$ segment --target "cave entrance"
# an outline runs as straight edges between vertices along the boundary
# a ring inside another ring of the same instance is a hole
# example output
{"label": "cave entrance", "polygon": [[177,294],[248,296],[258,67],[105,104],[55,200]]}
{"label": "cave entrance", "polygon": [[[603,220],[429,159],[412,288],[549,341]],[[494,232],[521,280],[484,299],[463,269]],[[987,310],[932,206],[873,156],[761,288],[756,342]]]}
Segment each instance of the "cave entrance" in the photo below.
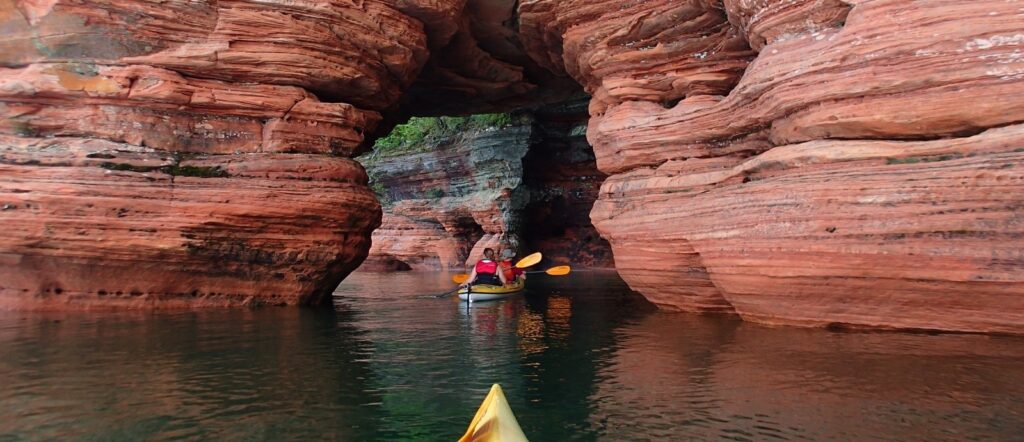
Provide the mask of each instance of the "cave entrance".
{"label": "cave entrance", "polygon": [[578,267],[605,268],[615,267],[609,243],[601,238],[592,224],[589,215],[606,175],[598,171],[594,153],[585,136],[588,119],[587,100],[578,100],[558,106],[550,106],[535,112],[536,142],[523,159],[523,185],[529,193],[529,201],[521,211],[523,245],[525,249],[541,251],[549,263],[570,263]]}
{"label": "cave entrance", "polygon": [[[385,136],[376,141],[374,151],[360,158],[371,179],[370,185],[382,200],[385,222],[376,236],[404,239],[397,245],[408,244],[409,250],[389,251],[427,267],[460,268],[473,252],[476,245],[484,238],[507,238],[524,253],[539,251],[549,258],[546,263],[571,264],[580,267],[613,268],[611,248],[591,224],[589,215],[605,175],[598,171],[593,151],[586,139],[589,97],[580,97],[562,104],[513,113],[472,115],[460,117],[416,117],[396,126]],[[441,224],[432,229],[423,227],[427,222]]]}
{"label": "cave entrance", "polygon": [[485,233],[484,228],[472,218],[473,217],[463,217],[457,218],[453,226],[453,236],[456,241],[457,246],[456,255],[460,263],[464,263],[468,258],[475,244],[482,239]]}

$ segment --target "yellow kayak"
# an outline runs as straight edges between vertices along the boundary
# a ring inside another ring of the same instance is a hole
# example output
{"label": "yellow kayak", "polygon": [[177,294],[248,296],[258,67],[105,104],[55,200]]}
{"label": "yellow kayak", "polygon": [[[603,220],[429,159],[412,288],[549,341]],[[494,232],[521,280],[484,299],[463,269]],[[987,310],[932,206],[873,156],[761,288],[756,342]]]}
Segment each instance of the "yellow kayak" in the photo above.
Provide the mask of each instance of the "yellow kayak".
{"label": "yellow kayak", "polygon": [[477,412],[473,418],[466,433],[460,438],[458,442],[510,442],[527,441],[499,385],[494,384]]}
{"label": "yellow kayak", "polygon": [[467,296],[471,296],[470,302],[495,300],[505,298],[513,295],[518,292],[522,291],[525,287],[525,280],[520,279],[506,286],[496,285],[475,285],[471,286],[472,294],[467,294],[467,288],[460,289],[458,293],[460,300],[467,301]]}

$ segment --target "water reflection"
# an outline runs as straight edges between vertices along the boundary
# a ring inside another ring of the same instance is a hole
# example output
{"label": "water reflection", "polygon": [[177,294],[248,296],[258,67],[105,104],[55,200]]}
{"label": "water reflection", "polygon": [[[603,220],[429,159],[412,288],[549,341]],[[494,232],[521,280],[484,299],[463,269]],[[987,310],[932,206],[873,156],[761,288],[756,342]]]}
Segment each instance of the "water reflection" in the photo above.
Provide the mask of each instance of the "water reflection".
{"label": "water reflection", "polygon": [[454,299],[423,296],[452,288],[446,274],[353,274],[336,293],[337,312],[290,309],[225,310],[200,312],[98,313],[68,315],[0,313],[0,439],[224,439],[453,440],[459,436],[492,382],[501,383],[527,435],[533,440],[775,439],[822,440],[919,440],[1018,439],[1024,432],[1024,395],[1020,367],[1024,366],[1024,338],[884,333],[834,333],[818,330],[761,327],[722,317],[660,313],[612,275],[582,273],[572,277],[533,279],[526,295],[468,307]]}
{"label": "water reflection", "polygon": [[[156,436],[163,438],[274,438],[285,435],[340,436],[357,432],[375,433],[375,421],[365,414],[346,412],[364,402],[368,392],[362,382],[370,376],[367,364],[357,360],[367,354],[368,344],[330,313],[286,308],[189,313],[1,314],[0,319],[0,377],[5,381],[0,393],[0,435],[27,435],[34,439],[92,438],[129,439]],[[325,413],[344,419],[329,428],[318,428]]]}
{"label": "water reflection", "polygon": [[1020,339],[978,336],[950,335],[933,336],[890,333],[839,333],[789,328],[771,329],[749,324],[689,316],[655,314],[618,330],[619,347],[601,373],[590,422],[611,439],[633,438],[638,431],[652,438],[664,437],[745,439],[861,440],[868,439],[913,440],[1015,439],[1024,433],[1024,406],[1019,399],[1024,393],[1019,368],[1024,360],[1024,348]]}

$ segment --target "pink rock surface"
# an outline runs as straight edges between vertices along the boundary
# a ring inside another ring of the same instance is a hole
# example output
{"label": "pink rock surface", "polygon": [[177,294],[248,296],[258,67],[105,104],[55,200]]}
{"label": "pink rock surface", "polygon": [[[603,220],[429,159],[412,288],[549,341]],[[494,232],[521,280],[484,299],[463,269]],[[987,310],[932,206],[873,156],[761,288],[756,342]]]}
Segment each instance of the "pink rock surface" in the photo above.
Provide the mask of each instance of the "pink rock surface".
{"label": "pink rock surface", "polygon": [[335,285],[359,264],[369,248],[368,232],[378,225],[381,213],[361,167],[352,160],[305,154],[256,153],[230,156],[198,155],[183,158],[151,149],[98,140],[70,138],[38,139],[2,136],[0,142],[0,221],[6,232],[0,240],[0,308],[39,309],[138,307],[174,308],[253,304],[312,305],[328,301]]}
{"label": "pink rock surface", "polygon": [[[379,225],[381,212],[362,167],[350,159],[381,118],[373,109],[389,108],[427,60],[426,37],[421,23],[388,3],[294,2],[273,5],[261,2],[44,2],[6,1],[0,9],[0,65],[0,164],[0,223],[9,231],[0,242],[0,308],[37,309],[121,308],[126,307],[173,308],[265,304],[329,304],[331,290],[366,257],[370,232]],[[426,14],[435,9],[425,1],[419,11]]]}
{"label": "pink rock surface", "polygon": [[[0,20],[6,34],[0,42],[0,63],[6,66],[69,61],[87,64],[138,64],[170,69],[190,77],[217,79],[225,81],[299,86],[326,98],[349,102],[365,108],[382,109],[397,100],[403,87],[411,83],[428,57],[426,36],[421,22],[396,10],[395,6],[409,7],[415,1],[393,2],[370,0],[353,3],[303,0],[278,3],[251,1],[142,2],[138,1],[53,1],[41,2],[6,0]],[[424,1],[424,12],[433,10]]]}
{"label": "pink rock surface", "polygon": [[0,124],[8,130],[23,135],[59,137],[73,136],[94,137],[169,151],[225,154],[239,152],[293,152],[350,155],[358,148],[364,133],[373,129],[380,117],[375,111],[363,111],[345,103],[324,103],[301,88],[255,84],[241,84],[187,78],[171,71],[144,66],[81,68],[78,63],[37,64],[21,69],[0,69],[0,110],[6,117]]}
{"label": "pink rock surface", "polygon": [[652,99],[624,102],[593,115],[588,133],[602,170],[611,174],[592,213],[593,222],[613,246],[618,270],[630,285],[661,306],[688,311],[733,311],[748,320],[771,324],[1024,333],[1024,261],[1020,212],[1022,146],[1020,119],[1024,80],[1018,69],[1020,21],[1014,5],[1002,1],[954,2],[908,2],[882,0],[852,2],[843,20],[840,6],[826,2],[726,2],[733,20],[765,43],[736,86],[725,96],[690,96],[668,109]]}

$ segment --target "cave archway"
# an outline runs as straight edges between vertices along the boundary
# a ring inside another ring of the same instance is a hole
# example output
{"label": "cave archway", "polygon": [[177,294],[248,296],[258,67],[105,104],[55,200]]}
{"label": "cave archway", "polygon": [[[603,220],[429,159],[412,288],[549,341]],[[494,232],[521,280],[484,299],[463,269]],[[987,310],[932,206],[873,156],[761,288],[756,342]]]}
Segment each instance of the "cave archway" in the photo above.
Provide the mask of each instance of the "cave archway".
{"label": "cave archway", "polygon": [[[771,1],[695,0],[612,3],[602,0],[368,0],[361,2],[75,2],[59,0],[44,3],[16,2],[0,22],[6,32],[0,53],[0,204],[0,303],[13,308],[142,307],[327,303],[327,293],[366,257],[383,212],[356,157],[378,136],[410,116],[466,115],[528,109],[541,112],[584,91],[590,96],[586,134],[604,179],[589,218],[614,251],[616,268],[630,286],[665,308],[687,311],[729,311],[758,322],[801,325],[850,324],[855,326],[1024,333],[1018,300],[1024,299],[1024,224],[1019,223],[1024,135],[1024,75],[1013,69],[1020,25],[1012,1],[974,0],[951,14],[947,2],[804,0]],[[468,209],[487,235],[521,221],[481,204]],[[517,189],[501,180],[434,188],[436,199],[459,198],[467,188]],[[440,169],[458,169],[460,162],[502,163],[485,155],[453,160]],[[528,149],[493,149],[479,152],[523,159]],[[484,200],[527,205],[522,191]],[[415,222],[431,208],[409,204],[402,208]],[[483,136],[498,147],[514,144]],[[678,284],[677,268],[691,284]]]}

